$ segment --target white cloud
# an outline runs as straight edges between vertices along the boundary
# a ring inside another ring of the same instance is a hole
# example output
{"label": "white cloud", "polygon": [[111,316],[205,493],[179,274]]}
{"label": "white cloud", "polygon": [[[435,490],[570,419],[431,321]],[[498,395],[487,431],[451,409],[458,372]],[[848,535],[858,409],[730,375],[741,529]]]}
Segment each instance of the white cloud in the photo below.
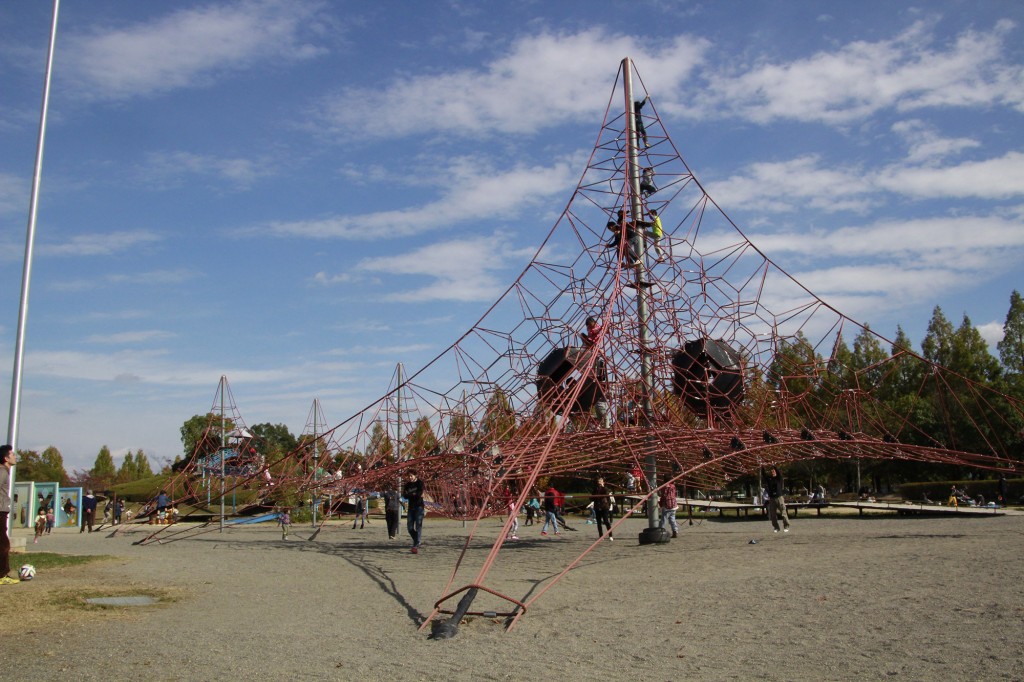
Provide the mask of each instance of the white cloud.
{"label": "white cloud", "polygon": [[271,223],[267,226],[251,228],[246,232],[314,238],[338,238],[364,240],[408,236],[471,221],[510,217],[551,197],[571,190],[578,176],[577,159],[564,159],[549,167],[519,165],[511,169],[499,171],[478,160],[456,157],[445,167],[424,174],[443,184],[444,191],[439,199],[421,206],[352,216],[337,216],[314,220]]}
{"label": "white cloud", "polygon": [[894,124],[891,129],[904,138],[908,145],[909,150],[906,161],[912,164],[932,161],[955,154],[966,149],[979,147],[980,143],[976,140],[969,138],[945,138],[940,136],[934,127],[918,119],[908,119]]}
{"label": "white cloud", "polygon": [[968,198],[1005,199],[1024,195],[1024,154],[1017,152],[1009,152],[1002,157],[973,162],[968,162],[944,168],[918,167],[891,167],[880,172],[876,180],[878,187],[918,198]]}
{"label": "white cloud", "polygon": [[607,105],[608,73],[627,55],[635,55],[634,61],[643,72],[653,74],[651,86],[666,94],[677,91],[700,61],[709,44],[705,39],[682,35],[663,44],[594,28],[573,34],[543,33],[518,39],[509,49],[508,53],[478,68],[399,79],[378,90],[348,89],[323,101],[320,116],[334,132],[344,137],[365,136],[392,137],[428,132],[468,135],[499,133],[527,134],[570,121],[590,119]]}
{"label": "white cloud", "polygon": [[342,284],[351,282],[354,279],[350,273],[341,273],[332,275],[322,271],[315,273],[312,279],[313,283],[319,286],[332,286],[338,284]]}
{"label": "white cloud", "polygon": [[[854,166],[825,165],[817,155],[807,155],[786,161],[749,164],[744,172],[723,181],[708,183],[708,192],[724,209],[741,205],[744,210],[781,213],[804,210],[808,207],[828,212],[849,211],[864,211],[877,205],[882,191],[917,199],[952,198],[1005,199],[1024,195],[1024,153],[1009,152],[998,158],[964,162],[941,167],[936,165],[924,166],[903,162],[886,166],[874,172]],[[957,145],[957,141],[946,141],[945,153],[951,153]],[[930,157],[939,155],[939,148],[926,153]]]}
{"label": "white cloud", "polygon": [[977,325],[978,330],[983,339],[987,342],[990,347],[994,348],[1004,337],[1004,322],[992,321],[981,325]]}
{"label": "white cloud", "polygon": [[128,344],[141,343],[169,338],[175,336],[173,333],[161,330],[142,330],[138,331],[93,335],[86,338],[86,342],[105,344]]}
{"label": "white cloud", "polygon": [[869,225],[803,232],[753,234],[747,235],[762,252],[769,254],[797,253],[819,258],[841,257],[845,259],[865,257],[920,261],[929,258],[929,254],[940,254],[949,259],[950,268],[962,264],[976,265],[964,261],[970,251],[980,251],[991,254],[1024,247],[1024,230],[1019,222],[996,216],[961,216],[898,221],[894,220],[880,221]]}
{"label": "white cloud", "polygon": [[931,27],[920,21],[892,39],[873,42],[853,41],[832,52],[823,52],[787,63],[761,63],[742,73],[734,67],[708,76],[707,96],[689,114],[709,118],[725,112],[763,124],[784,119],[837,125],[850,124],[885,108],[912,111],[927,107],[970,107],[1004,104],[1024,111],[1024,67],[1011,62],[1003,53],[1016,27],[1011,21],[999,21],[991,31],[966,30],[949,45],[938,45]]}
{"label": "white cloud", "polygon": [[250,188],[257,180],[274,175],[273,164],[266,159],[224,158],[179,151],[149,154],[146,165],[141,171],[148,181],[163,185],[172,185],[180,183],[187,175],[210,176],[224,180],[242,189]]}
{"label": "white cloud", "polygon": [[143,230],[136,231],[118,231],[106,233],[101,233],[74,235],[58,243],[38,244],[37,251],[40,255],[51,256],[106,256],[124,252],[142,246],[150,245],[160,241],[164,238],[154,232]]}
{"label": "white cloud", "polygon": [[29,202],[29,185],[21,178],[12,174],[0,172],[0,215],[9,214],[14,214],[20,211],[24,212],[27,221]]}
{"label": "white cloud", "polygon": [[[389,274],[388,289],[392,292],[385,296],[386,301],[419,302],[444,300],[453,301],[494,301],[508,288],[508,278],[501,277],[510,257],[523,254],[511,251],[499,236],[494,236],[435,243],[400,255],[365,259],[356,266],[361,270]],[[430,284],[409,290],[403,290],[397,277],[424,276],[431,279]]]}
{"label": "white cloud", "polygon": [[820,158],[814,154],[782,162],[766,162],[750,164],[744,173],[720,182],[710,183],[708,191],[718,204],[728,209],[733,206],[742,206],[746,209],[781,212],[810,207],[825,211],[862,210],[871,205],[868,195],[876,189],[866,174],[855,168],[823,167]]}
{"label": "white cloud", "polygon": [[244,0],[239,2],[178,10],[148,23],[94,30],[89,33],[69,36],[62,47],[64,69],[76,82],[84,96],[103,99],[121,99],[207,84],[222,72],[246,69],[276,61],[293,61],[313,58],[323,52],[308,37],[323,28],[324,19],[319,13],[319,3],[299,0]]}
{"label": "white cloud", "polygon": [[[1024,230],[1019,222],[996,216],[963,216],[942,218],[876,222],[869,225],[803,232],[749,234],[750,241],[777,263],[789,263],[786,269],[795,280],[831,305],[856,320],[878,316],[880,311],[933,301],[949,292],[969,290],[988,280],[1017,268],[1024,250]],[[773,278],[773,287],[766,288],[762,302],[771,310],[784,310],[802,300],[800,292],[778,278]]]}
{"label": "white cloud", "polygon": [[143,286],[158,287],[178,284],[197,279],[205,275],[184,269],[162,271],[150,271],[135,273],[113,273],[98,277],[83,279],[56,281],[51,281],[48,286],[55,291],[85,291],[97,289],[104,286],[125,284]]}
{"label": "white cloud", "polygon": [[302,377],[313,383],[321,383],[326,376],[353,371],[353,363],[327,362],[319,360],[271,368],[250,369],[244,366],[229,368],[183,363],[165,350],[124,350],[112,353],[89,353],[78,351],[29,351],[26,355],[26,371],[40,376],[103,382],[123,381],[142,382],[154,386],[182,387],[211,385],[211,378],[228,374],[235,383],[296,382]]}

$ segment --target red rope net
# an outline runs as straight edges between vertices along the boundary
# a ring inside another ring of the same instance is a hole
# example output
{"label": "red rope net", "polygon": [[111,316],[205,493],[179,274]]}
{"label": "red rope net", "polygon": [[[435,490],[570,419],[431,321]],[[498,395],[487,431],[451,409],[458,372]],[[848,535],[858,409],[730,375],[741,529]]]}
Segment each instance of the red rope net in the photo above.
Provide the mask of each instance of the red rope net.
{"label": "red rope net", "polygon": [[[602,474],[613,480],[638,467],[655,487],[669,479],[689,489],[716,489],[763,466],[816,458],[900,460],[1021,471],[1020,463],[1009,458],[1024,422],[1023,405],[895,345],[834,309],[801,285],[763,254],[707,195],[666,133],[651,98],[636,116],[620,94],[628,72],[620,71],[595,145],[573,196],[524,271],[474,326],[427,365],[407,378],[396,375],[386,396],[336,426],[321,431],[312,412],[301,447],[271,462],[245,452],[258,451],[231,399],[229,417],[237,437],[228,446],[231,467],[227,489],[248,488],[262,501],[285,489],[299,490],[299,498],[336,499],[395,486],[406,470],[415,469],[426,483],[429,510],[453,518],[477,519],[506,512],[512,498],[521,506],[537,483],[554,476]],[[174,486],[182,499],[203,500],[220,469],[220,455],[197,456],[188,461]],[[839,351],[853,337],[887,350],[860,367]],[[505,539],[501,533],[472,584],[481,586]],[[580,335],[587,317],[596,317],[599,328],[586,342]],[[220,452],[220,443],[200,443],[195,452]],[[654,212],[664,233],[655,244]]]}

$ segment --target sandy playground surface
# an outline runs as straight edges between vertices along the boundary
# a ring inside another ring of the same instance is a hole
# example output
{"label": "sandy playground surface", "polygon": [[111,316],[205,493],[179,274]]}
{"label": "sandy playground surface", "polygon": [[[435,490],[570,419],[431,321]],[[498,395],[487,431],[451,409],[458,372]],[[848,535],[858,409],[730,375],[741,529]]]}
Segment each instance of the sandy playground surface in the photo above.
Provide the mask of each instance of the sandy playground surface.
{"label": "sandy playground surface", "polygon": [[[352,530],[350,522],[331,523],[310,543],[310,526],[296,526],[287,542],[273,524],[216,531],[161,545],[134,546],[147,527],[115,536],[59,531],[28,550],[107,555],[113,559],[40,573],[32,582],[2,588],[2,679],[115,680],[119,679],[216,680],[245,678],[283,680],[522,680],[580,679],[711,680],[1024,680],[1024,516],[973,518],[856,517],[822,518],[795,516],[792,533],[774,535],[767,521],[710,519],[682,525],[679,539],[661,546],[638,546],[637,535],[647,522],[632,518],[536,602],[509,633],[499,619],[472,616],[449,641],[430,640],[420,626],[444,590],[467,534],[461,522],[428,518],[422,554],[410,555],[403,531],[402,541],[388,541],[381,518],[363,530]],[[518,600],[534,595],[597,537],[594,527],[575,519],[576,532],[542,539],[539,526],[520,528],[520,541],[505,545],[485,584]],[[501,524],[497,518],[483,521],[453,588],[471,583]],[[81,608],[80,597],[134,594],[155,590],[169,601],[157,607]],[[474,608],[506,609],[500,601],[481,595]]]}

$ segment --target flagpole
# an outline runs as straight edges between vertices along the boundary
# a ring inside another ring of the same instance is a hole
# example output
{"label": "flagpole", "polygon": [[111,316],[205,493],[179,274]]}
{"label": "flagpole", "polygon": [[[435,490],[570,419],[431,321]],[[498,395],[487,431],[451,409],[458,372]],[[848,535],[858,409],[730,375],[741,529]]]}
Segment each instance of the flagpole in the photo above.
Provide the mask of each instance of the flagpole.
{"label": "flagpole", "polygon": [[[17,326],[8,428],[8,443],[17,451],[18,432],[20,417],[21,383],[23,368],[23,356],[30,281],[38,207],[38,198],[41,175],[48,106],[59,9],[59,0],[54,0],[45,74],[35,162],[31,192],[18,321]],[[13,494],[16,470],[12,469],[10,473],[9,491]],[[9,536],[10,524],[7,530]]]}

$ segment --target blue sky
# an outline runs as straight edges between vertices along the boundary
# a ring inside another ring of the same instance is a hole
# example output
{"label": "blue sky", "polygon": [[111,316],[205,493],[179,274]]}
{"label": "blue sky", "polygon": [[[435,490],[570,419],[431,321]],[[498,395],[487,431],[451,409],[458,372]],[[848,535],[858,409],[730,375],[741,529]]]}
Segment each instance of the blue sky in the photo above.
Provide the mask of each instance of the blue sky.
{"label": "blue sky", "polygon": [[[399,361],[412,371],[440,353],[477,320],[523,269],[571,196],[595,140],[621,59],[630,55],[674,143],[714,199],[773,261],[841,311],[890,337],[900,323],[918,345],[935,304],[957,325],[965,312],[994,346],[1013,290],[1024,288],[1020,263],[1024,250],[1024,6],[1019,2],[645,2],[381,3],[281,1],[138,3],[64,0],[59,23],[28,323],[19,448],[59,447],[69,469],[88,469],[103,444],[116,455],[142,447],[155,464],[180,454],[179,426],[211,407],[220,376],[226,374],[246,423],[284,423],[298,435],[317,397],[329,422],[339,422],[385,393]],[[9,386],[51,2],[18,2],[0,6],[0,353],[0,381]]]}

